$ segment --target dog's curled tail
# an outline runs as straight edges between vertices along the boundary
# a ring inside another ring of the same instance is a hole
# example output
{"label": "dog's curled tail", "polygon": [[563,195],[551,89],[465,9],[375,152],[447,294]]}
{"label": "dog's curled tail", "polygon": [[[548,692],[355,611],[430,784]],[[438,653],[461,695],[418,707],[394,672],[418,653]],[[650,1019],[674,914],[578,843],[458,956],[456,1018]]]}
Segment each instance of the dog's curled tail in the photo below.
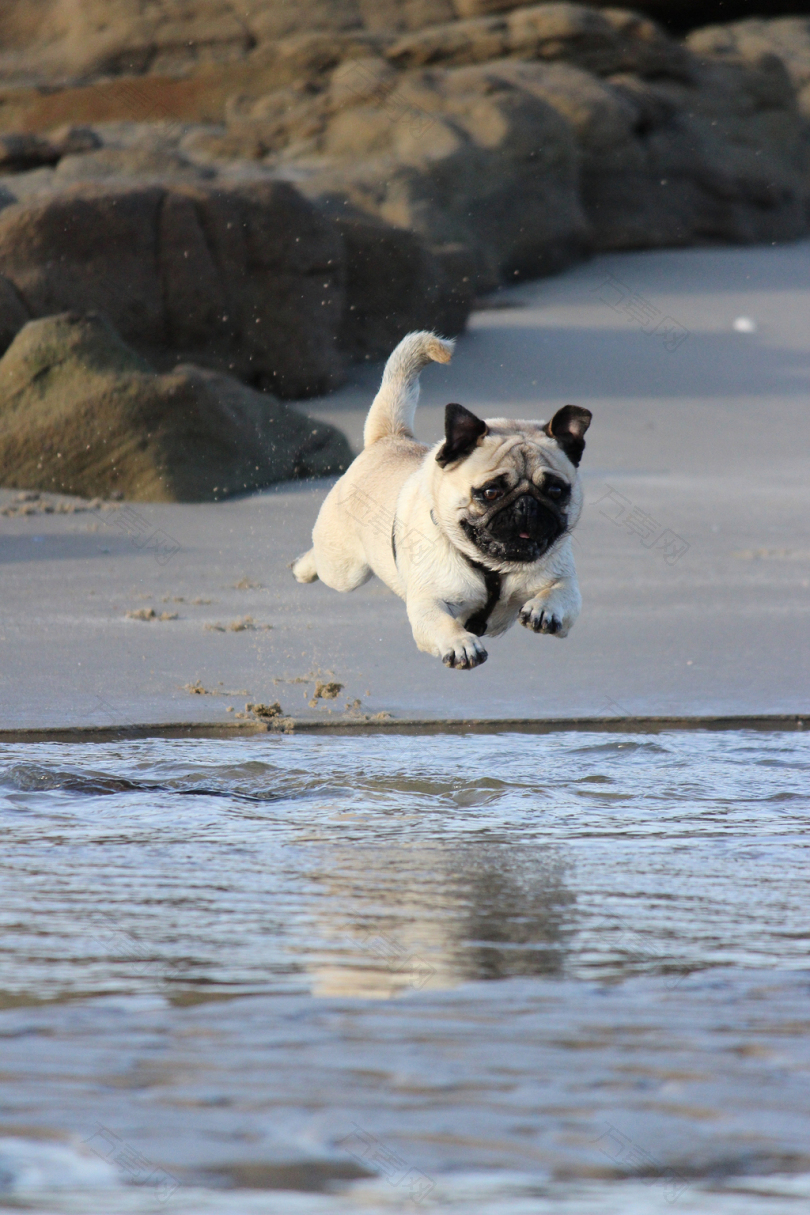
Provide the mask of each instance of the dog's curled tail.
{"label": "dog's curled tail", "polygon": [[364,446],[368,447],[380,439],[394,435],[413,437],[413,420],[419,397],[419,376],[422,369],[431,361],[447,363],[451,360],[454,346],[453,340],[441,338],[429,331],[416,331],[405,336],[389,357],[384,370],[380,388],[371,406],[364,426]]}

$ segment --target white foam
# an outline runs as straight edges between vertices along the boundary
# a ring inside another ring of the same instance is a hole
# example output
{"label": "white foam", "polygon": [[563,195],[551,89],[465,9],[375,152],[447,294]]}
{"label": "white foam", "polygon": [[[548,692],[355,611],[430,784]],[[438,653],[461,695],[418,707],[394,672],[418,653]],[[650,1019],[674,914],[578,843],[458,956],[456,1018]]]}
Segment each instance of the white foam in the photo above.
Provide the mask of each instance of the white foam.
{"label": "white foam", "polygon": [[118,1174],[112,1165],[92,1154],[68,1144],[14,1137],[2,1137],[0,1141],[0,1194],[24,1194],[31,1191],[109,1188],[119,1185]]}

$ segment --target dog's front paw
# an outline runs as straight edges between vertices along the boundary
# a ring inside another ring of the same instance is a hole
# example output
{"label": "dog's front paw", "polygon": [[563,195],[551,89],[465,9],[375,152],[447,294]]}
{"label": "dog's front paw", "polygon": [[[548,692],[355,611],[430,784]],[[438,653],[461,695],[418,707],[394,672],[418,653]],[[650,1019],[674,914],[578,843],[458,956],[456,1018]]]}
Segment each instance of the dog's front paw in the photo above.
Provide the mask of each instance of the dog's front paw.
{"label": "dog's front paw", "polygon": [[442,655],[442,662],[450,668],[467,670],[472,669],[484,663],[489,656],[478,638],[472,634],[468,634],[455,642],[450,649]]}
{"label": "dog's front paw", "polygon": [[537,633],[552,634],[563,638],[567,633],[571,623],[563,613],[543,603],[530,602],[522,608],[519,617],[521,624]]}

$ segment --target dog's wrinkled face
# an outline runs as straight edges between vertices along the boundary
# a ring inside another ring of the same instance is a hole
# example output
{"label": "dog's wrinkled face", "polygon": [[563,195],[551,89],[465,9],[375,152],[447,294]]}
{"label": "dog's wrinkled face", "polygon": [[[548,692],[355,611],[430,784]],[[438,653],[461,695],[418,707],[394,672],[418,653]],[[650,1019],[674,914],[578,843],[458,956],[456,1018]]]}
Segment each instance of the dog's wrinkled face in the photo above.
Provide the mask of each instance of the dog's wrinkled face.
{"label": "dog's wrinkled face", "polygon": [[568,527],[567,511],[571,494],[571,486],[565,479],[548,469],[512,468],[486,480],[482,486],[472,486],[471,505],[459,524],[467,536],[481,552],[497,560],[526,563],[536,561],[547,552]]}
{"label": "dog's wrinkled face", "polygon": [[447,406],[445,442],[435,456],[440,471],[434,481],[436,504],[446,530],[457,542],[462,538],[489,564],[537,562],[575,523],[581,510],[581,494],[577,470],[591,416],[587,410],[565,405],[548,424],[500,419],[484,422],[458,404]]}

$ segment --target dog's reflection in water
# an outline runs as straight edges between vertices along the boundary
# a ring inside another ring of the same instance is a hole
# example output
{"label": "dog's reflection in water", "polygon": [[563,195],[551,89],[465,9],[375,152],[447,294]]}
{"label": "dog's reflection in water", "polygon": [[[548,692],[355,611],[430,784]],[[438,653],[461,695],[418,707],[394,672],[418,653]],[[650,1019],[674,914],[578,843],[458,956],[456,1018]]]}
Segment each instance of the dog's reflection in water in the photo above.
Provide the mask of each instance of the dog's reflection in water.
{"label": "dog's reflection in water", "polygon": [[553,975],[562,973],[575,898],[565,883],[566,866],[558,850],[505,843],[474,847],[420,844],[413,847],[330,851],[329,871],[310,874],[322,894],[314,928],[322,944],[303,961],[312,978],[314,994],[385,998],[427,988],[448,988],[470,980],[490,980],[522,975]]}

